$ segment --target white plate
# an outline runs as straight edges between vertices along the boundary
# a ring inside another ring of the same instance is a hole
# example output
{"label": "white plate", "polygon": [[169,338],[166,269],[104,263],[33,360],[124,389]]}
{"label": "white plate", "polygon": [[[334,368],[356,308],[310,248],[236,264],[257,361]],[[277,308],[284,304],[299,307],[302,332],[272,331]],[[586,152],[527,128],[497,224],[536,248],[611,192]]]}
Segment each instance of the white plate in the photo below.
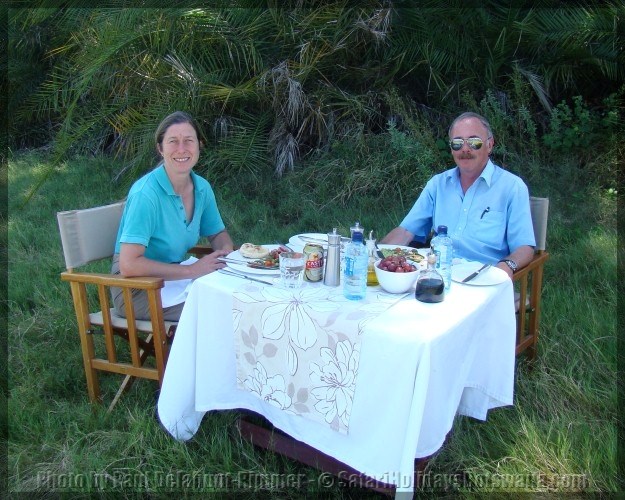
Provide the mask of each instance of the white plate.
{"label": "white plate", "polygon": [[509,279],[507,274],[502,270],[495,267],[491,267],[483,271],[476,277],[466,283],[462,283],[462,281],[475,271],[482,267],[483,263],[474,261],[452,266],[452,280],[467,285],[474,285],[481,286],[496,285],[505,282],[505,280]]}
{"label": "white plate", "polygon": [[[274,275],[279,275],[279,269],[268,269],[254,268],[243,264],[227,263],[227,266],[238,272],[246,273],[251,274]],[[260,259],[252,259],[243,257],[240,253],[239,250],[235,250],[226,256],[233,259],[249,262]],[[270,250],[274,250],[280,246],[276,244],[272,245],[268,244],[263,244],[264,247]]]}
{"label": "white plate", "polygon": [[[293,246],[299,247],[303,248],[306,243],[310,243],[319,244],[323,246],[327,251],[327,243],[328,241],[327,234],[323,233],[301,233],[303,234],[294,235],[289,239],[289,243]],[[310,238],[310,240],[307,239]]]}

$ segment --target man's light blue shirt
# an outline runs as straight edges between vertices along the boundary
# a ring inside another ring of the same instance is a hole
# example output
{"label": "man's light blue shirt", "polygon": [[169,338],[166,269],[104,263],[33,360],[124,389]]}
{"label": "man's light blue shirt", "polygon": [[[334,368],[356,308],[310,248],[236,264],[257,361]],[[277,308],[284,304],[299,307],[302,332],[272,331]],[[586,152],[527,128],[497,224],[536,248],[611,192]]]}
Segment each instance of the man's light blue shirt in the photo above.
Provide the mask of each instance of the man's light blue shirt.
{"label": "man's light blue shirt", "polygon": [[454,243],[454,256],[486,263],[495,263],[506,257],[520,246],[526,245],[535,246],[535,241],[531,216],[528,189],[524,182],[517,176],[494,164],[489,160],[481,175],[464,194],[461,186],[458,167],[454,167],[431,178],[400,226],[415,235],[416,239],[425,240],[431,229],[437,230],[439,225],[446,225]]}
{"label": "man's light blue shirt", "polygon": [[192,221],[187,221],[182,197],[176,194],[163,165],[160,165],[134,183],[129,192],[119,228],[115,250],[118,254],[122,243],[140,244],[146,247],[144,257],[166,263],[183,261],[188,250],[198,242],[200,236],[211,236],[225,229],[216,201],[214,193],[207,180],[191,172],[195,201]]}

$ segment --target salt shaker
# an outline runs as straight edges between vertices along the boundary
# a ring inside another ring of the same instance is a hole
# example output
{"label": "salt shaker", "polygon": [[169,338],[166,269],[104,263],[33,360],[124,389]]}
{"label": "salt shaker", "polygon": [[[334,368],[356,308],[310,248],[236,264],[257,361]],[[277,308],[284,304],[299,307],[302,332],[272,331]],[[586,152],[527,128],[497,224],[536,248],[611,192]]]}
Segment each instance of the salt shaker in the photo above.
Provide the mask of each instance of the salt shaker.
{"label": "salt shaker", "polygon": [[328,248],[324,278],[324,284],[328,286],[339,286],[340,282],[340,253],[341,235],[337,233],[337,228],[333,228],[333,232],[327,234],[328,238]]}

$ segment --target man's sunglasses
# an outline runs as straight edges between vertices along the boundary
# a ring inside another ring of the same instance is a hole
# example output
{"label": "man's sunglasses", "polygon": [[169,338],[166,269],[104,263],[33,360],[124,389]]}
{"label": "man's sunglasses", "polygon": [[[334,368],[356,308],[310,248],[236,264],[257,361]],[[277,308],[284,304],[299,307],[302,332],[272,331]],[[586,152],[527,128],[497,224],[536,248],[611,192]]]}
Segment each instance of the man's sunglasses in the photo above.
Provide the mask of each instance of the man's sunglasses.
{"label": "man's sunglasses", "polygon": [[449,141],[450,148],[455,151],[461,150],[465,142],[466,142],[471,149],[475,150],[479,150],[483,146],[484,142],[481,138],[477,137],[472,137],[465,139],[459,138],[455,138]]}

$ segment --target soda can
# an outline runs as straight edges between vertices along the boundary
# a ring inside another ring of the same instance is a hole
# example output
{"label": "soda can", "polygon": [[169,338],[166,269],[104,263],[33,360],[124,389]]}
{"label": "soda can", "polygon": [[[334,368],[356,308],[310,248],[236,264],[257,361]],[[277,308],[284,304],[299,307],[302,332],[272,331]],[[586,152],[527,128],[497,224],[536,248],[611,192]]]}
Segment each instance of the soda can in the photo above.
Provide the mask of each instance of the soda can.
{"label": "soda can", "polygon": [[323,278],[323,270],[324,258],[323,247],[317,244],[307,243],[304,247],[303,251],[305,258],[305,265],[304,280],[311,282],[320,282]]}

